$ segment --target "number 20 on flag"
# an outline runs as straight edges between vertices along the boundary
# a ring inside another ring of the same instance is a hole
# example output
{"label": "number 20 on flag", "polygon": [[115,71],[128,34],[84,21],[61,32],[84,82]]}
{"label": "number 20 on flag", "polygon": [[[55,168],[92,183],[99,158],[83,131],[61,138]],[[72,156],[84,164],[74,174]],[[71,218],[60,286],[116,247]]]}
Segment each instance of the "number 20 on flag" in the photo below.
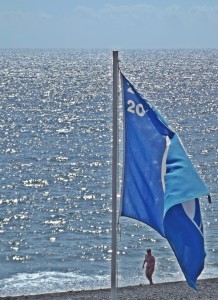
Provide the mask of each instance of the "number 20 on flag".
{"label": "number 20 on flag", "polygon": [[127,111],[134,114],[136,113],[138,116],[142,117],[146,114],[148,110],[145,111],[145,110],[142,104],[141,103],[137,104],[132,100],[128,100],[127,105],[128,103],[128,106]]}

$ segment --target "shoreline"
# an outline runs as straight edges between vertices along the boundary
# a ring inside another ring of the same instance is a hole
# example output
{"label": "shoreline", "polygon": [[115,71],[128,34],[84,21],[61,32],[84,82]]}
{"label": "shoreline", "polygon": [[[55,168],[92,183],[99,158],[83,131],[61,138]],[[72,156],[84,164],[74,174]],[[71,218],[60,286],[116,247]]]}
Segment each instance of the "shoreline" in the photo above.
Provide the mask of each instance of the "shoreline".
{"label": "shoreline", "polygon": [[[166,300],[173,300],[184,299],[195,300],[199,299],[206,300],[218,300],[218,278],[212,278],[210,279],[203,279],[197,281],[197,291],[196,291],[189,287],[187,283],[184,281],[161,283],[159,283],[152,285],[144,285],[121,287],[117,288],[118,298],[120,300],[144,300],[142,299],[151,300],[157,299]],[[1,297],[0,295],[0,300],[65,300],[73,299],[88,300],[103,300],[110,299],[110,289],[100,289],[96,290],[90,290],[72,291],[55,293],[34,295],[15,296],[11,296]]]}

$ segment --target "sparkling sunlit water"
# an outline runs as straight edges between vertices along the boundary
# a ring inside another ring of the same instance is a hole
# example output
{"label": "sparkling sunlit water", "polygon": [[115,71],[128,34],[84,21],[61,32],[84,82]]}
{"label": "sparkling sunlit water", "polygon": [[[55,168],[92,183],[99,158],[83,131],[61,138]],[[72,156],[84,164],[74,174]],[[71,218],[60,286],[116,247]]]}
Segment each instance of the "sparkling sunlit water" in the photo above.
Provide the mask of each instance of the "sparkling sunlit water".
{"label": "sparkling sunlit water", "polygon": [[[112,52],[107,50],[0,50],[0,219],[0,296],[85,289],[110,286],[111,232],[111,177],[112,133]],[[127,77],[146,98],[150,99],[168,120],[181,137],[195,165],[211,192],[213,203],[209,205],[206,198],[201,199],[201,207],[205,230],[205,242],[207,253],[206,263],[202,278],[217,277],[218,266],[217,149],[218,50],[128,50],[120,52],[120,66]],[[131,285],[146,282],[141,268],[145,248],[151,247],[157,260],[155,275],[155,282],[181,280],[183,276],[168,243],[149,227],[136,221],[121,218],[121,238],[118,242],[118,251],[119,285]]]}

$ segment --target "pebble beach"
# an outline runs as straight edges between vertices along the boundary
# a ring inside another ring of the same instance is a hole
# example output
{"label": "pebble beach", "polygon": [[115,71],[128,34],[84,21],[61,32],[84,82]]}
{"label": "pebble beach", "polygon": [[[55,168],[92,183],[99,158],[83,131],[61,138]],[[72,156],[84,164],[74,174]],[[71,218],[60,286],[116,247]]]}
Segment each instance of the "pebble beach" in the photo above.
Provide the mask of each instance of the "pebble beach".
{"label": "pebble beach", "polygon": [[[209,300],[218,300],[218,278],[209,279],[199,280],[197,283],[197,292],[188,286],[186,282],[178,282],[162,283],[151,285],[140,285],[136,286],[122,287],[117,290],[119,300],[144,300],[142,299],[151,300],[166,300],[174,299],[176,300],[183,299],[198,300],[196,299]],[[28,295],[13,297],[0,297],[0,299],[9,300],[68,300],[72,299],[89,300],[103,300],[110,299],[110,289],[101,289],[99,290],[94,290],[72,291],[61,293],[55,293],[40,295]]]}

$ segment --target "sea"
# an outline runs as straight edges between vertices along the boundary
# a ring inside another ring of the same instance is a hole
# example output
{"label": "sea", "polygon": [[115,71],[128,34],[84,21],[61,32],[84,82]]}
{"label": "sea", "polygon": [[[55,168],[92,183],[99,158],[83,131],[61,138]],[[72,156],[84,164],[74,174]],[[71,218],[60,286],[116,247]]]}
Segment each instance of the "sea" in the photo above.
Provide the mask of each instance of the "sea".
{"label": "sea", "polygon": [[[0,49],[0,296],[26,295],[110,287],[111,260],[112,194],[112,105],[113,100],[112,63],[112,50],[106,49]],[[213,278],[218,276],[218,199],[217,190],[218,108],[218,49],[132,49],[119,51],[120,69],[143,96],[151,101],[158,111],[170,122],[171,126],[179,135],[193,163],[210,191],[212,203],[208,203],[207,197],[200,198],[202,217],[204,225],[206,257],[204,270],[199,278]],[[174,254],[166,240],[145,224],[122,216],[119,221],[117,270],[118,286],[138,285],[147,283],[142,265],[146,248],[151,248],[156,260],[154,283],[185,280]],[[122,100],[119,99],[118,111],[119,121],[119,197],[122,174],[122,123]]]}

